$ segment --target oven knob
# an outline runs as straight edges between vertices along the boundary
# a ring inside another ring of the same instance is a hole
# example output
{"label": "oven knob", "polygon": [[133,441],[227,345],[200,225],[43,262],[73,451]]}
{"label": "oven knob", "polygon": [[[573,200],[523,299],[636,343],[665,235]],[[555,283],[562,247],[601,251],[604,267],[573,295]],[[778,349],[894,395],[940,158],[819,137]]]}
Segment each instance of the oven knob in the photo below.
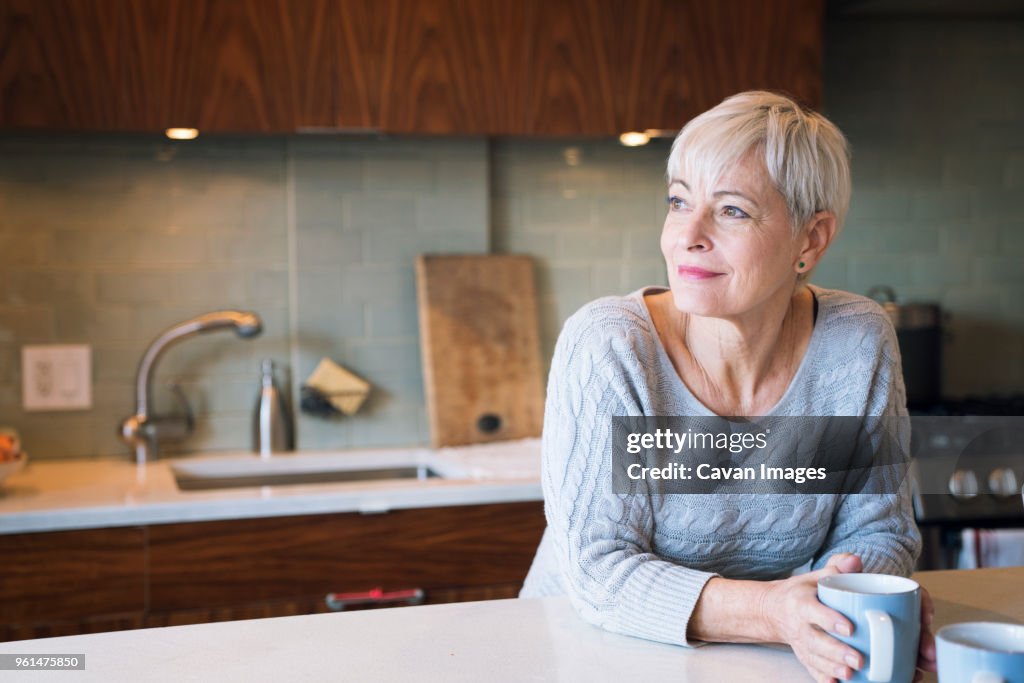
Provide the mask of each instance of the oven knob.
{"label": "oven knob", "polygon": [[963,500],[972,498],[978,495],[978,483],[977,478],[973,470],[958,469],[951,475],[948,486],[950,494],[955,498]]}
{"label": "oven knob", "polygon": [[1009,497],[1016,496],[1019,489],[1017,478],[1014,471],[1009,468],[997,468],[992,471],[989,476],[988,481],[989,490],[995,495],[999,497]]}

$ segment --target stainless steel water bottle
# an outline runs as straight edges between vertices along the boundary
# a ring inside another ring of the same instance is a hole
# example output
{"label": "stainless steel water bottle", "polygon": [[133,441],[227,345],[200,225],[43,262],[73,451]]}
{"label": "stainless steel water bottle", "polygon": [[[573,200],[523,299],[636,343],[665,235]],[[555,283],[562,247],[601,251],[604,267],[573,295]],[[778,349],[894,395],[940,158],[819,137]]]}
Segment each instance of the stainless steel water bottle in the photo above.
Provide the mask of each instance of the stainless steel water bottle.
{"label": "stainless steel water bottle", "polygon": [[260,391],[254,415],[254,451],[264,458],[269,457],[272,453],[290,451],[294,449],[293,426],[288,404],[276,383],[274,376],[274,362],[266,358],[262,364],[262,375]]}

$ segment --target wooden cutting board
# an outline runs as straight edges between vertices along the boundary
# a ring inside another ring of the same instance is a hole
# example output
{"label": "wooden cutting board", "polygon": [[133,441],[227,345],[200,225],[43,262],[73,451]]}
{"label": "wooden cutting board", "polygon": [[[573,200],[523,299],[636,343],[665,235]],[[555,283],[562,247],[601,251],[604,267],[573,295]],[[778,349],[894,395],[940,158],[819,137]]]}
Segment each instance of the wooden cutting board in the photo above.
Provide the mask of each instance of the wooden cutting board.
{"label": "wooden cutting board", "polygon": [[425,389],[432,442],[433,447],[450,446],[540,436],[543,417],[543,396],[533,264],[527,255],[420,255],[416,261],[419,322]]}

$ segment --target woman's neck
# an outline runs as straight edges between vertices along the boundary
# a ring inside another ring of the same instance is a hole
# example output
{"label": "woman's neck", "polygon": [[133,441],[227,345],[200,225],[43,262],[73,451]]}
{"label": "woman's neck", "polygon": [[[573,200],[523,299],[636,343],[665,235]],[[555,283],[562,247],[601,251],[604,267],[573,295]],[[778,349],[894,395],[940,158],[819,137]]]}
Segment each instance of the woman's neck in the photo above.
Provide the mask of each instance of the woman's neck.
{"label": "woman's neck", "polygon": [[757,309],[735,318],[709,318],[682,313],[672,305],[671,294],[662,299],[663,310],[662,335],[676,369],[689,387],[715,413],[753,416],[765,413],[780,399],[794,376],[809,340],[813,315],[813,297],[808,289],[802,287],[793,293],[785,292],[768,300]]}

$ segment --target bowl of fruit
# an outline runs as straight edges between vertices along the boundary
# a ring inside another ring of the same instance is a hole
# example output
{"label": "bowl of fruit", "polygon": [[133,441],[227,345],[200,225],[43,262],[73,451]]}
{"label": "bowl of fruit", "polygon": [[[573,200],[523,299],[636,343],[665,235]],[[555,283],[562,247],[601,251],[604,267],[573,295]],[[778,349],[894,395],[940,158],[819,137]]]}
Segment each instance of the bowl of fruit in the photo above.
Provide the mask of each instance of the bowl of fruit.
{"label": "bowl of fruit", "polygon": [[27,460],[27,456],[21,449],[20,440],[17,433],[13,429],[0,428],[0,484],[9,476],[13,474],[22,468]]}

